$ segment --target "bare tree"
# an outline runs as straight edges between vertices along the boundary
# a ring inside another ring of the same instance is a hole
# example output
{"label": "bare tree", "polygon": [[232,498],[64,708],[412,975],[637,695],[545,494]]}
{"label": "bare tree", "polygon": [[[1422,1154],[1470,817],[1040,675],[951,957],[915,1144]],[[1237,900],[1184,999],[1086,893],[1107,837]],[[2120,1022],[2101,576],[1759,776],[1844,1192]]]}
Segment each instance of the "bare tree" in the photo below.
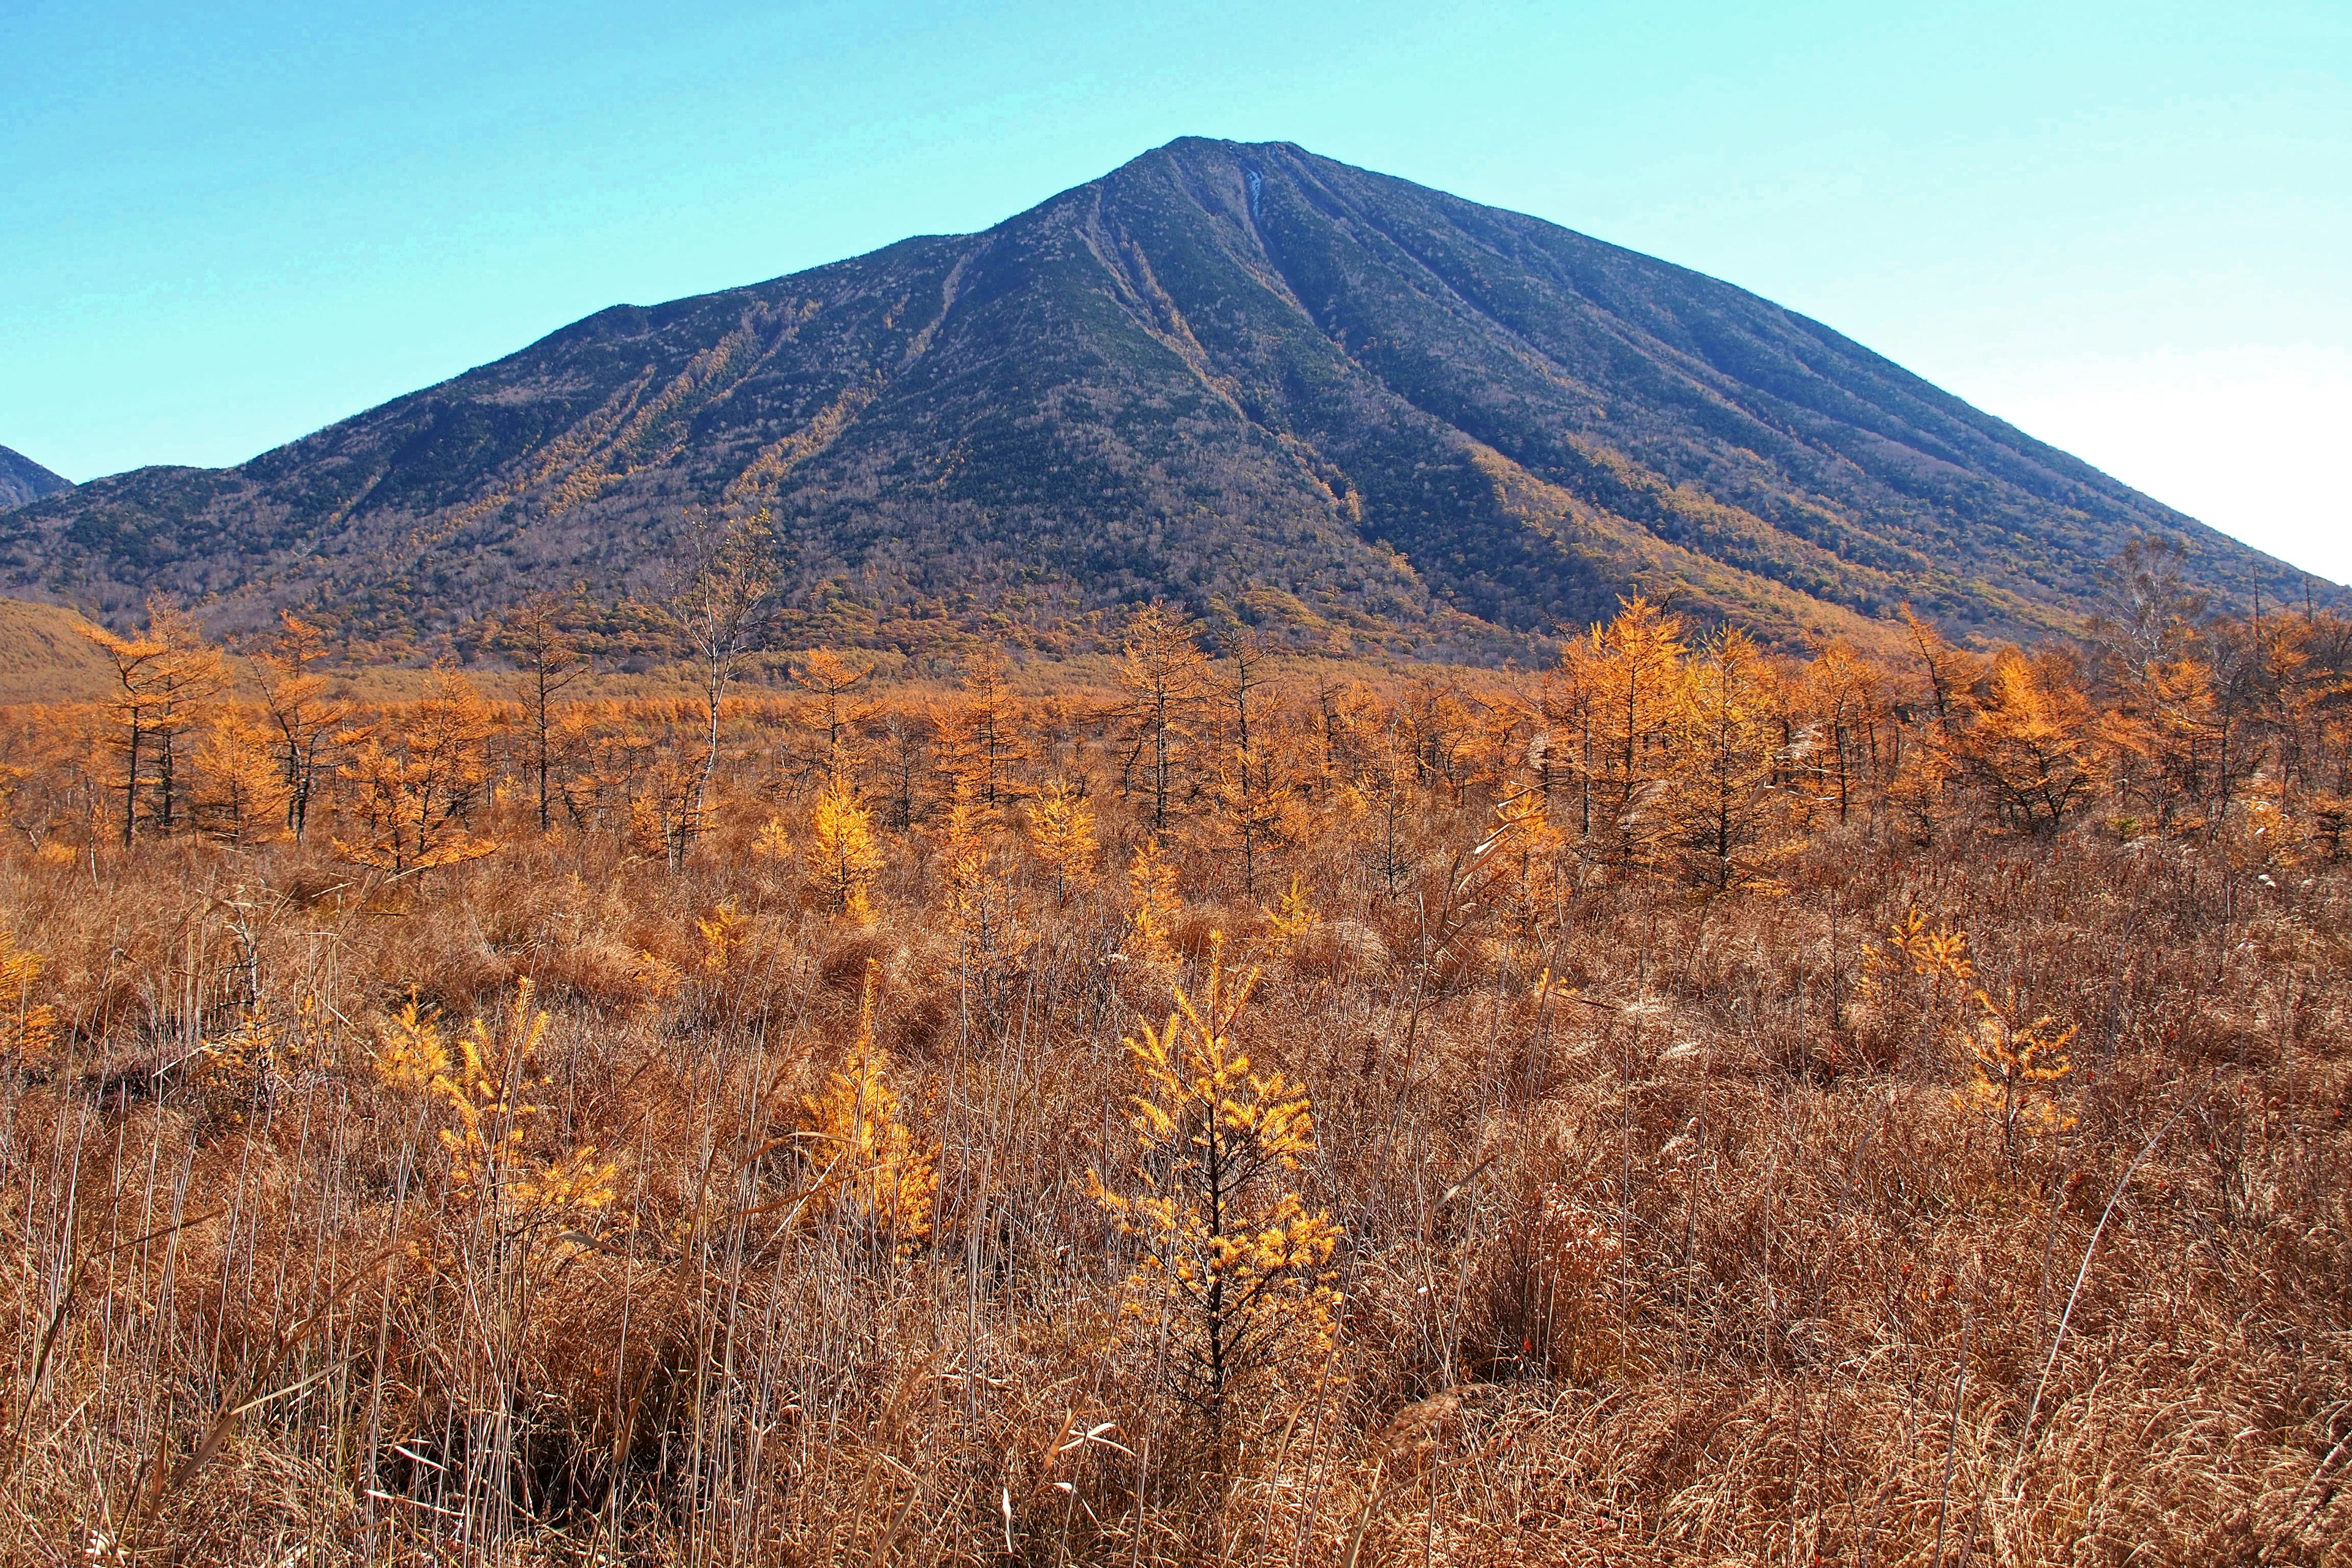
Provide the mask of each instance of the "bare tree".
{"label": "bare tree", "polygon": [[1196,645],[1197,626],[1182,610],[1157,601],[1139,607],[1130,618],[1123,643],[1123,657],[1118,677],[1138,752],[1148,751],[1151,827],[1155,832],[1166,827],[1185,752],[1192,739],[1192,728],[1210,685],[1210,667]]}
{"label": "bare tree", "polygon": [[550,782],[552,761],[554,722],[552,700],[585,670],[585,660],[562,619],[561,605],[551,594],[541,593],[530,597],[507,614],[499,629],[499,645],[517,656],[522,666],[517,684],[531,747],[531,764],[536,774],[539,828],[544,834],[551,828]]}
{"label": "bare tree", "polygon": [[1252,745],[1250,731],[1250,696],[1265,683],[1263,668],[1268,654],[1259,635],[1247,627],[1233,626],[1221,640],[1234,668],[1233,679],[1223,688],[1234,706],[1238,738],[1230,763],[1234,786],[1233,812],[1242,863],[1244,895],[1254,896],[1259,846],[1268,828],[1267,810],[1271,779],[1253,776],[1271,773],[1265,760]]}
{"label": "bare tree", "polygon": [[675,560],[660,595],[645,607],[694,668],[705,710],[705,750],[687,806],[669,836],[668,858],[673,872],[683,866],[701,819],[719,756],[722,702],[746,656],[761,646],[772,618],[778,577],[767,509],[752,516],[717,516],[702,511],[688,512]]}
{"label": "bare tree", "polygon": [[851,659],[825,649],[812,650],[791,667],[788,673],[793,684],[805,694],[800,720],[807,731],[824,733],[825,748],[823,768],[827,785],[835,786],[863,760],[860,740],[876,709],[870,701],[862,700],[858,694],[874,672],[874,663]]}

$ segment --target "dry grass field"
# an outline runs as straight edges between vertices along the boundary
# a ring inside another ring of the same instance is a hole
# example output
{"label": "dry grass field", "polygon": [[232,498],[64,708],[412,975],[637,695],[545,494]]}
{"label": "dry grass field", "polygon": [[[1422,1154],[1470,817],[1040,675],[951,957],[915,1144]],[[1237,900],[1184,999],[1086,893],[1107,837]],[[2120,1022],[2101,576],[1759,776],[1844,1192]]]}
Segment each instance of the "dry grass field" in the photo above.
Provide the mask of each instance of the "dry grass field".
{"label": "dry grass field", "polygon": [[575,700],[562,637],[519,637],[520,674],[438,674],[414,700],[345,700],[295,627],[236,689],[181,623],[116,645],[116,697],[0,714],[11,835],[0,871],[0,1558],[13,1563],[2352,1563],[2352,883],[2343,863],[2352,641],[2326,616],[2200,622],[2157,607],[2075,654],[1958,651],[1921,630],[1905,658],[1774,658],[1635,606],[1540,675],[1333,671],[1142,612],[1101,686],[1021,681],[985,648],[953,689],[882,685],[845,656],[795,657],[791,685],[687,697]]}

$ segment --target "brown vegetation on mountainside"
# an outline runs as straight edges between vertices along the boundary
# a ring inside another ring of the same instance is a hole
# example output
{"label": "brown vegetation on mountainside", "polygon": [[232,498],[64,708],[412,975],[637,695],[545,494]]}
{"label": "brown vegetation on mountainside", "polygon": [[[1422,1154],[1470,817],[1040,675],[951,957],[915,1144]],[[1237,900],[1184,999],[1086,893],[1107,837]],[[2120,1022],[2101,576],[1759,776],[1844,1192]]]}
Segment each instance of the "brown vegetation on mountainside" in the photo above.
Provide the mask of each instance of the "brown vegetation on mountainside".
{"label": "brown vegetation on mountainside", "polygon": [[72,611],[60,606],[0,597],[0,702],[92,699],[105,694],[110,683],[108,665],[84,635],[90,623]]}
{"label": "brown vegetation on mountainside", "polygon": [[1026,691],[985,651],[954,690],[882,685],[852,657],[807,655],[782,694],[730,684],[744,626],[707,579],[667,603],[712,677],[700,698],[572,700],[562,624],[519,621],[514,677],[441,673],[422,699],[376,706],[331,695],[319,632],[294,621],[242,692],[184,617],[106,639],[112,698],[5,710],[0,956],[0,1556],[20,1563],[2352,1563],[2350,878],[2352,626],[2323,615],[2204,621],[2149,569],[2093,652],[1961,651],[1917,626],[1908,658],[1773,657],[1635,601],[1534,677],[1423,668],[1359,680],[1146,608],[1128,626],[1115,689]]}

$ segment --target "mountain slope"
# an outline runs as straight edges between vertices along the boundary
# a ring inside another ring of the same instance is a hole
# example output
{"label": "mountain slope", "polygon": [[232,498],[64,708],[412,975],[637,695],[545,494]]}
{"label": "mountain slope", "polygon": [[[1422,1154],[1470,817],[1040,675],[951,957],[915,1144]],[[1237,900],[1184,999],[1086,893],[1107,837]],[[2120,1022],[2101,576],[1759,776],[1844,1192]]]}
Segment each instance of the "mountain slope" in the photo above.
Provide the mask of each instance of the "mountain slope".
{"label": "mountain slope", "polygon": [[2236,596],[2251,584],[2300,598],[2304,577],[1980,413],[1826,328],[1727,285],[1555,226],[1276,145],[1181,140],[976,236],[925,237],[744,289],[592,316],[513,355],[226,470],[149,468],[88,485],[0,517],[0,585],[120,611],[152,587],[202,598],[220,627],[257,625],[282,604],[331,611],[361,637],[456,638],[474,618],[538,585],[614,593],[656,575],[684,506],[769,507],[803,635],[899,641],[942,617],[1049,641],[1119,602],[1158,595],[1327,637],[1335,631],[1428,651],[1495,657],[1643,587],[1780,636],[1861,630],[1907,598],[1955,628],[2021,635],[2074,625],[2123,542],[2151,531],[2184,540],[2195,578]]}
{"label": "mountain slope", "polygon": [[112,664],[87,635],[90,624],[67,607],[0,597],[0,704],[89,700],[120,689]]}
{"label": "mountain slope", "polygon": [[5,510],[47,495],[71,489],[71,482],[5,447],[0,447],[0,510]]}

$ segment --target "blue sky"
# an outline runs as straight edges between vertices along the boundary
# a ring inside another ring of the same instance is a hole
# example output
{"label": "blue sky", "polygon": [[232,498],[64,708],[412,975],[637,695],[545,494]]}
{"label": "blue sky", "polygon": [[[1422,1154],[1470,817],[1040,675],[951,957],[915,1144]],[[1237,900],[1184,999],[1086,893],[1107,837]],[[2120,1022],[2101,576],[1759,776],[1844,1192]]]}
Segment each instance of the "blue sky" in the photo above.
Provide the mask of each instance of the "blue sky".
{"label": "blue sky", "polygon": [[845,5],[205,5],[8,0],[0,18],[0,441],[79,480],[149,462],[226,464],[506,352],[593,310],[747,283],[922,233],[980,228],[1181,133],[1295,141],[1319,153],[1526,212],[1722,277],[1814,317],[2165,500],[2329,577],[2352,572],[2352,3],[2305,4],[1472,4]]}

